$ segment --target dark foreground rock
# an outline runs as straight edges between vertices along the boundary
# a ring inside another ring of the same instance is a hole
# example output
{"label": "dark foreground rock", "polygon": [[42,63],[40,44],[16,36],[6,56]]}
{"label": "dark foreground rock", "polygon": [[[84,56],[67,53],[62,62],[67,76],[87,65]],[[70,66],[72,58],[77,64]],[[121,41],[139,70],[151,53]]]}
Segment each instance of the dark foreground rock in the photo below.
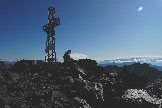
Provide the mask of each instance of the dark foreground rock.
{"label": "dark foreground rock", "polygon": [[[154,97],[149,89],[154,88],[156,93],[156,87],[152,86],[149,88],[147,84],[149,80],[145,77],[136,75],[129,72],[126,66],[125,68],[119,70],[123,72],[113,74],[108,70],[102,67],[98,66],[96,62],[88,59],[78,61],[74,61],[71,59],[63,63],[59,63],[51,64],[43,63],[37,64],[32,61],[20,61],[15,64],[12,68],[12,70],[6,70],[0,71],[0,100],[1,108],[5,106],[3,104],[8,105],[12,108],[131,108],[155,108],[161,107],[161,98],[157,96],[155,92]],[[156,86],[157,88],[160,86]]]}

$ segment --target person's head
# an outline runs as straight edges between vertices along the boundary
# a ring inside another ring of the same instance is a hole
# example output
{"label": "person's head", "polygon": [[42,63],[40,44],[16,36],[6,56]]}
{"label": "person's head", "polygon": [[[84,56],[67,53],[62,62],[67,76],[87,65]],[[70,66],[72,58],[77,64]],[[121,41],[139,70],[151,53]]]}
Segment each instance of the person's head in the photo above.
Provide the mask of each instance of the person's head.
{"label": "person's head", "polygon": [[71,50],[66,51],[68,52],[69,55],[71,52]]}

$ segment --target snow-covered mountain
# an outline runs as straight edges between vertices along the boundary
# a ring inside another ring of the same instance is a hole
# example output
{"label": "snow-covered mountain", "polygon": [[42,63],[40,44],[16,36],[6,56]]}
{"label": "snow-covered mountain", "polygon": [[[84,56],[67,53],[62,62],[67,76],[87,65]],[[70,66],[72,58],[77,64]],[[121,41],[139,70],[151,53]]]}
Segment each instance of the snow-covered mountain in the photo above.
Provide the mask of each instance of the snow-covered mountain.
{"label": "snow-covered mountain", "polygon": [[0,63],[1,61],[8,64],[12,64],[12,65],[16,63],[18,61],[14,60],[6,61],[7,60],[0,59]]}
{"label": "snow-covered mountain", "polygon": [[126,65],[139,62],[142,63],[148,63],[153,65],[162,66],[162,58],[154,57],[135,57],[131,58],[127,58],[119,59],[108,60],[104,60],[98,63],[101,64],[126,64]]}

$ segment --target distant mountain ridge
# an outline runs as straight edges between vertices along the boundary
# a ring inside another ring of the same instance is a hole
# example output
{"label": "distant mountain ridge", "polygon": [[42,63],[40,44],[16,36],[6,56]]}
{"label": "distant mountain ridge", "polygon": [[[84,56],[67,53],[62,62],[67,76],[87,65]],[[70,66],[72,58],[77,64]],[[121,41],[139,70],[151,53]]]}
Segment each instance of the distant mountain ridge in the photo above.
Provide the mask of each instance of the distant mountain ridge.
{"label": "distant mountain ridge", "polygon": [[[153,67],[156,66],[159,68],[161,67],[162,69],[162,56],[161,58],[159,57],[133,57],[131,58],[125,58],[117,59],[103,60],[99,62],[98,63],[98,64],[103,66],[110,65],[116,65],[120,67],[124,66],[125,65],[130,65],[134,63],[140,62],[141,63],[147,63],[152,65]],[[17,61],[16,60],[8,61],[1,59],[0,60],[1,61],[3,61],[9,64],[15,64]]]}
{"label": "distant mountain ridge", "polygon": [[4,63],[13,65],[17,62],[15,61],[6,61],[0,60],[0,62],[4,62]]}
{"label": "distant mountain ridge", "polygon": [[146,63],[159,66],[162,66],[162,58],[154,57],[135,57],[131,58],[124,58],[120,59],[108,60],[104,60],[98,63],[101,64],[124,64],[122,63],[126,64],[130,64],[139,62],[142,63]]}
{"label": "distant mountain ridge", "polygon": [[132,64],[140,62],[141,64],[145,63],[150,64],[151,67],[154,67],[161,71],[162,71],[162,58],[154,57],[134,57],[132,58],[128,58],[120,59],[108,60],[104,60],[98,63],[99,65],[104,67],[108,65],[114,65],[119,67],[123,67],[125,65],[132,65]]}

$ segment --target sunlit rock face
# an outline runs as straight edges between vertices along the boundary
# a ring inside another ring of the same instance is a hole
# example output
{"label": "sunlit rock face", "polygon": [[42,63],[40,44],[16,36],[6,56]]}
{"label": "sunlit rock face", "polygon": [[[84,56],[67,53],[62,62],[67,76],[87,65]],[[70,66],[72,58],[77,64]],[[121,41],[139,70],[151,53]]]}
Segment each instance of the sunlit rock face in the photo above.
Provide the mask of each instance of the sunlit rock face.
{"label": "sunlit rock face", "polygon": [[128,89],[122,97],[124,99],[127,101],[138,102],[140,104],[142,104],[143,101],[145,101],[149,103],[151,103],[155,105],[159,105],[159,108],[161,108],[162,100],[162,99],[157,98],[154,96],[150,96],[150,95],[146,90],[140,89]]}

